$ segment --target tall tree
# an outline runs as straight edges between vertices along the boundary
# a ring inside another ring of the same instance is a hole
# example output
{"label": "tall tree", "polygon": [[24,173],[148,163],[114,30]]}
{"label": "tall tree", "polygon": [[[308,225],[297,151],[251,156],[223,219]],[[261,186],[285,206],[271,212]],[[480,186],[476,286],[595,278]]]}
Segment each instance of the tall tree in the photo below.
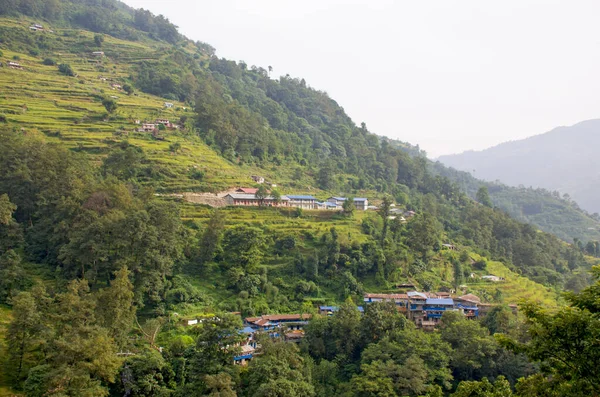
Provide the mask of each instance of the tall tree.
{"label": "tall tree", "polygon": [[487,207],[492,208],[493,206],[489,193],[487,186],[481,186],[478,190],[476,194],[476,200],[481,204]]}
{"label": "tall tree", "polygon": [[214,259],[215,255],[222,248],[220,247],[225,221],[224,214],[218,210],[214,210],[204,231],[200,240],[199,249],[199,260],[201,265],[208,263]]}
{"label": "tall tree", "polygon": [[378,211],[379,215],[382,217],[383,225],[381,237],[381,245],[384,245],[388,230],[390,218],[390,213],[391,205],[393,204],[393,200],[391,196],[386,194],[383,199]]}

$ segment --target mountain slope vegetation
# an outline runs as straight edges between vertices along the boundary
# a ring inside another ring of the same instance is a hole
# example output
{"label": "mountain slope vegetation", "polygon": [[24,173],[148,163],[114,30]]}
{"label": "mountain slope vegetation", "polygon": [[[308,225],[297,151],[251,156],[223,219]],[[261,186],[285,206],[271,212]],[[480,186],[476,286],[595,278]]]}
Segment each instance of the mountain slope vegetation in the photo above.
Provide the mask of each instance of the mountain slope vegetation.
{"label": "mountain slope vegetation", "polygon": [[[426,334],[417,330],[393,308],[376,305],[361,318],[354,305],[366,291],[391,292],[397,283],[414,283],[419,290],[472,292],[499,306],[523,297],[553,308],[563,302],[558,292],[564,288],[579,292],[590,283],[588,271],[600,255],[597,243],[568,245],[555,237],[515,220],[484,202],[475,202],[452,180],[433,171],[415,147],[385,140],[354,124],[335,101],[298,78],[271,79],[266,69],[217,58],[209,45],[188,41],[166,20],[110,0],[53,1],[15,0],[0,10],[0,59],[4,66],[0,71],[0,302],[9,306],[12,319],[5,333],[8,369],[0,380],[29,395],[198,395],[257,396],[372,395],[375,386],[384,395],[435,395],[456,389],[460,381],[475,381],[509,372],[511,384],[536,370],[523,355],[505,350],[489,333],[500,330],[523,342],[516,322],[488,325],[448,316],[442,333]],[[214,209],[181,201],[172,192],[215,192],[251,183],[250,175],[264,175],[284,193],[309,192],[323,199],[332,194],[366,196],[380,207],[378,211],[306,211],[270,207]],[[241,341],[239,316],[297,312],[312,313],[319,304],[343,304],[339,314],[311,322],[301,352],[294,345],[263,341],[263,355],[244,370],[231,364]],[[176,128],[139,131],[144,122],[167,118],[180,126]],[[406,223],[389,215],[393,203],[417,214]],[[506,279],[499,284],[481,282],[479,276],[492,272]],[[385,366],[386,382],[372,384]],[[191,319],[203,319],[197,326],[184,326]],[[466,359],[473,352],[482,352],[476,361]],[[45,24],[43,30],[28,28],[34,24]],[[457,250],[443,249],[448,242]]]}
{"label": "mountain slope vegetation", "polygon": [[590,120],[566,127],[559,127],[549,132],[521,140],[501,144],[487,150],[440,157],[441,162],[457,169],[476,173],[477,177],[491,181],[498,180],[509,185],[516,186],[520,185],[546,189],[552,192],[557,192],[576,201],[583,208],[591,213],[600,213],[597,197],[600,193],[598,189],[600,178],[595,163],[596,157],[595,148],[600,142],[598,131],[600,130],[600,120]]}

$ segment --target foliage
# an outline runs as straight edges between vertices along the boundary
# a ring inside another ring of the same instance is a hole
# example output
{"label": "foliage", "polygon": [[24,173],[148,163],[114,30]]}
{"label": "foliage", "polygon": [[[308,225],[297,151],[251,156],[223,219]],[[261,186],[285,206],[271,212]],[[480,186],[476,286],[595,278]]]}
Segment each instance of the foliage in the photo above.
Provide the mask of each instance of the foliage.
{"label": "foliage", "polygon": [[74,75],[75,77],[75,73],[71,66],[68,64],[60,64],[58,67],[59,72],[67,76],[73,77]]}

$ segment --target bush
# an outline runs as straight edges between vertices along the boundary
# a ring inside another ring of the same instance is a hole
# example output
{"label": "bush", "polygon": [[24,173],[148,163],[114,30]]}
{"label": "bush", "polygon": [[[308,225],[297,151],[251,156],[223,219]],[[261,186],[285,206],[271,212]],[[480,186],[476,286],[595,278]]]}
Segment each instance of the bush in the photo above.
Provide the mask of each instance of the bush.
{"label": "bush", "polygon": [[35,49],[31,49],[30,51],[29,49],[29,54],[32,56],[39,56],[39,50]]}
{"label": "bush", "polygon": [[75,73],[72,68],[69,64],[60,64],[58,68],[59,72],[67,76],[75,76]]}
{"label": "bush", "polygon": [[7,123],[7,119],[5,115],[1,114],[0,115],[0,123]]}
{"label": "bush", "polygon": [[43,62],[44,65],[51,66],[55,66],[57,62],[54,59],[50,58],[45,58]]}
{"label": "bush", "polygon": [[190,177],[193,179],[198,181],[202,181],[204,179],[205,175],[205,173],[204,172],[200,170],[195,169],[191,172]]}
{"label": "bush", "polygon": [[13,60],[18,61],[21,59],[20,56],[16,55],[14,57],[13,55]]}
{"label": "bush", "polygon": [[4,55],[2,51],[0,49],[0,57],[4,57],[2,56]]}

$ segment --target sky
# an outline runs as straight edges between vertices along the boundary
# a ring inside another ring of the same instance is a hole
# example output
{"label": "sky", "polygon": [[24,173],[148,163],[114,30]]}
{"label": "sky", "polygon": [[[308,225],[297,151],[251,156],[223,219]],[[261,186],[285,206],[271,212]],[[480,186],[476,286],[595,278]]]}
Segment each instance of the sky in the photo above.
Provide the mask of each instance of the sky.
{"label": "sky", "polygon": [[124,0],[130,6],[147,9],[168,18],[190,39],[204,41],[216,48],[218,56],[263,67],[273,66],[273,76],[289,74],[293,77],[304,78],[310,86],[326,92],[341,105],[357,124],[365,122],[371,132],[419,145],[431,157],[471,150],[480,150],[500,143],[543,133],[556,127],[600,117],[600,0],[511,0],[493,1],[471,0],[294,0]]}

